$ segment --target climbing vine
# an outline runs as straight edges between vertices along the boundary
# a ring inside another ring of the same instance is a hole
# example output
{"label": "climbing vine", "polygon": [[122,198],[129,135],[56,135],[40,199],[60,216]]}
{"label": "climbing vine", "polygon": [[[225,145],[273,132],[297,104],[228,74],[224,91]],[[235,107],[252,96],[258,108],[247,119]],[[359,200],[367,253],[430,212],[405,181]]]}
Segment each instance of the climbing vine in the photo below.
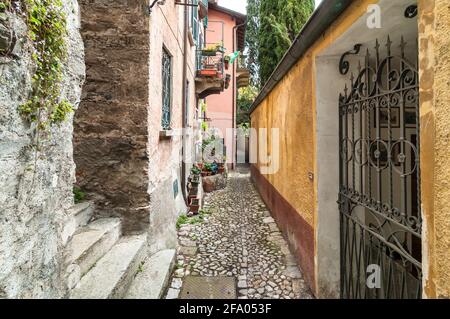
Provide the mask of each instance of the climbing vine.
{"label": "climbing vine", "polygon": [[27,102],[19,106],[19,112],[31,122],[38,122],[38,129],[44,129],[50,125],[63,122],[73,110],[72,105],[66,100],[61,100],[62,70],[63,64],[67,57],[67,50],[66,39],[67,35],[66,22],[66,17],[61,0],[22,0],[22,7],[25,14],[29,32],[29,37],[33,44],[33,50],[32,57],[36,65],[36,69],[32,78],[32,93]]}

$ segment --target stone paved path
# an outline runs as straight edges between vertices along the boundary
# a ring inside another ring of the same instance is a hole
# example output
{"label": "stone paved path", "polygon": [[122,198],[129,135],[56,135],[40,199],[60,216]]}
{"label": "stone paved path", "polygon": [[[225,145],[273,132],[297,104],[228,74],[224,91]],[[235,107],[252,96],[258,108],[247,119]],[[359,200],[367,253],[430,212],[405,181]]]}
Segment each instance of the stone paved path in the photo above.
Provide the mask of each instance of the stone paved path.
{"label": "stone paved path", "polygon": [[201,276],[228,276],[237,278],[238,296],[242,299],[276,298],[297,299],[311,299],[312,295],[307,287],[291,253],[277,226],[259,195],[250,181],[248,171],[240,168],[240,172],[230,174],[228,188],[207,195],[205,202],[205,209],[211,213],[203,223],[194,225],[183,225],[179,231],[179,239],[180,247],[177,257],[177,265],[166,298],[171,299],[178,297],[183,283],[183,278],[188,275]]}

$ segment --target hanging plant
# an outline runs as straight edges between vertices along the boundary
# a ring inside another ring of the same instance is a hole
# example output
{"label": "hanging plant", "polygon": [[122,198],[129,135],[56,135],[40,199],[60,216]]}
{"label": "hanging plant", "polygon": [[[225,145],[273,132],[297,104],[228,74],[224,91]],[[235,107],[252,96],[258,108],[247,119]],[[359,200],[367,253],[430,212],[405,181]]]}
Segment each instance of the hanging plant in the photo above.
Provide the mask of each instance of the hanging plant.
{"label": "hanging plant", "polygon": [[19,111],[21,115],[31,122],[38,122],[37,129],[44,129],[53,124],[57,124],[63,122],[67,117],[69,113],[73,112],[73,107],[68,101],[60,99],[63,73],[62,72],[63,63],[67,58],[67,49],[66,40],[67,34],[66,21],[66,17],[61,0],[25,0],[23,3],[29,32],[28,35],[33,45],[32,59],[35,63],[36,67],[32,80],[32,89],[31,96],[25,104],[19,106]]}
{"label": "hanging plant", "polygon": [[207,111],[207,105],[205,101],[203,100],[200,105],[201,109],[201,112],[204,113]]}

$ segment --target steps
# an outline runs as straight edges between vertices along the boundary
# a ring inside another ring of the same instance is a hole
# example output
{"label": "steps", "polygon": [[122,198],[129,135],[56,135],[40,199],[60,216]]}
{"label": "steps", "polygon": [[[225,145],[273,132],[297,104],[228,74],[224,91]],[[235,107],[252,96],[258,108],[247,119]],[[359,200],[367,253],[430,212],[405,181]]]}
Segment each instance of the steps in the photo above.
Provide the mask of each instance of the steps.
{"label": "steps", "polygon": [[117,244],[113,246],[111,250],[102,257],[97,263],[81,280],[79,284],[75,287],[70,295],[70,299],[103,299],[122,298],[130,285],[142,261],[144,260],[146,251],[146,237],[142,235],[138,236],[123,237]]}
{"label": "steps", "polygon": [[157,253],[146,259],[142,267],[142,271],[137,274],[125,297],[127,299],[158,299],[162,298],[163,293],[168,283],[175,260],[176,251],[174,250],[164,250]]}
{"label": "steps", "polygon": [[112,298],[151,299],[161,298],[170,276],[175,256],[175,250],[167,250],[159,252],[149,258],[147,254],[147,240],[146,235],[127,236],[121,236],[121,221],[117,218],[102,218],[93,220],[94,205],[90,203],[82,203],[75,206],[68,211],[66,224],[63,230],[63,240],[65,244],[65,278],[68,290],[68,297],[72,299],[108,299]]}
{"label": "steps", "polygon": [[119,218],[107,218],[94,221],[88,225],[78,230],[73,236],[66,249],[66,264],[69,265],[67,269],[69,286],[71,290],[80,281],[81,277],[87,273],[95,264],[98,260],[108,252],[118,240],[121,234],[121,223]]}
{"label": "steps", "polygon": [[78,228],[86,225],[91,219],[93,215],[94,209],[94,205],[88,201],[83,203],[77,204],[71,208],[68,212],[68,219],[66,222],[62,232],[62,239],[64,246],[67,242],[73,235]]}

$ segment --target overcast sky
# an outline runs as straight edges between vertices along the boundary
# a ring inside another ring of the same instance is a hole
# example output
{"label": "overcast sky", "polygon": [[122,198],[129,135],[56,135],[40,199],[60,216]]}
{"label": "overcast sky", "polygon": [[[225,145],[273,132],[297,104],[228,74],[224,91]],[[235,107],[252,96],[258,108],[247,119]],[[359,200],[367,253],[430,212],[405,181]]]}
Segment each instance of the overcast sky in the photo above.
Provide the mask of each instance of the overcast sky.
{"label": "overcast sky", "polygon": [[[246,12],[246,10],[247,0],[219,0],[219,5],[223,6],[228,8],[245,14]],[[323,1],[321,0],[315,0],[316,2],[316,7]]]}

